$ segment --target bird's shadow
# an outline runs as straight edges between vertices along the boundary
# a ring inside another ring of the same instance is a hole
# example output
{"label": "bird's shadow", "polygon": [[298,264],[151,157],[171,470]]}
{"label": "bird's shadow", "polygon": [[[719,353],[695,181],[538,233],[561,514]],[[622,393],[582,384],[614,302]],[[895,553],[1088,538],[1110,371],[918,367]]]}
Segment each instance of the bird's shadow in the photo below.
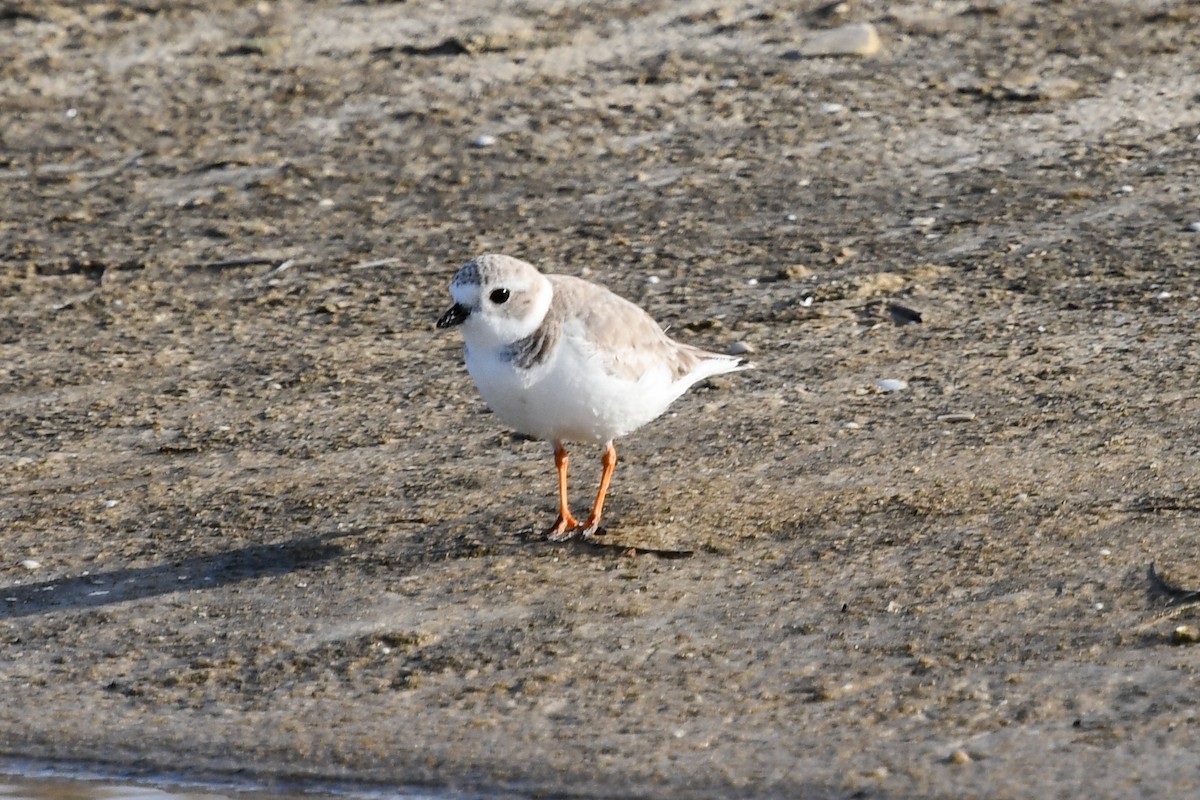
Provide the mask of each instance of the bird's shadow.
{"label": "bird's shadow", "polygon": [[626,557],[649,555],[668,560],[693,557],[696,553],[695,549],[660,546],[655,543],[641,541],[635,537],[621,535],[619,528],[610,535],[608,530],[602,525],[594,535],[587,537],[575,535],[563,540],[550,540],[544,531],[523,530],[517,535],[528,543],[548,547],[566,548],[577,554],[608,557],[615,556]]}
{"label": "bird's shadow", "polygon": [[344,553],[343,547],[330,541],[332,534],[311,536],[276,544],[254,545],[226,552],[196,556],[146,567],[120,569],[67,578],[0,587],[0,619],[17,618],[55,611],[102,607],[122,602],[192,590],[207,589],[247,580],[285,574],[337,558]]}

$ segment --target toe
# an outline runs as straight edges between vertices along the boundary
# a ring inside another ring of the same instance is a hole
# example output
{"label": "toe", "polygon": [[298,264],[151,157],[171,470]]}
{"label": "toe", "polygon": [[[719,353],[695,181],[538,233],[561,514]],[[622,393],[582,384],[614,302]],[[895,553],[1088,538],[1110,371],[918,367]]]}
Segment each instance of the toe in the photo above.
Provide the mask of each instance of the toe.
{"label": "toe", "polygon": [[564,541],[575,535],[579,528],[579,522],[571,516],[564,517],[560,515],[557,519],[555,523],[546,530],[546,536],[551,541]]}

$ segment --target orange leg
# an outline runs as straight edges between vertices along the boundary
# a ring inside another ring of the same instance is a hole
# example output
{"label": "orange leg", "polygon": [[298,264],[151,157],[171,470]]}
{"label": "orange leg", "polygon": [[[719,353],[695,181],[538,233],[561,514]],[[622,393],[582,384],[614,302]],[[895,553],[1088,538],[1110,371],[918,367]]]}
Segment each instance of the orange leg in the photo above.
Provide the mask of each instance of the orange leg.
{"label": "orange leg", "polygon": [[559,498],[560,508],[557,520],[546,532],[548,538],[554,541],[559,541],[569,538],[579,526],[579,522],[572,515],[569,507],[567,478],[569,457],[567,452],[561,441],[555,440],[554,445],[555,462],[558,474]]}
{"label": "orange leg", "polygon": [[617,453],[612,441],[608,441],[602,458],[603,470],[598,494],[592,511],[583,529],[580,533],[585,538],[592,536],[598,529],[601,519],[605,500],[617,461]]}

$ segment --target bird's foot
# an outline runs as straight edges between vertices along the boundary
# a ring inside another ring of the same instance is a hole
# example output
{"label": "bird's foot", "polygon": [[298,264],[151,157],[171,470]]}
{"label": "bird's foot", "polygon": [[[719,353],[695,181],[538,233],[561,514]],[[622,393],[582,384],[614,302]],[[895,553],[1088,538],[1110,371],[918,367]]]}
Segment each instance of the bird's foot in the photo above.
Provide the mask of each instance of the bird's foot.
{"label": "bird's foot", "polygon": [[555,523],[546,530],[545,534],[550,541],[559,542],[567,540],[573,537],[580,530],[580,523],[573,516],[568,513],[559,515]]}
{"label": "bird's foot", "polygon": [[576,532],[582,539],[590,539],[594,536],[601,530],[599,518],[588,518],[588,521],[578,528]]}

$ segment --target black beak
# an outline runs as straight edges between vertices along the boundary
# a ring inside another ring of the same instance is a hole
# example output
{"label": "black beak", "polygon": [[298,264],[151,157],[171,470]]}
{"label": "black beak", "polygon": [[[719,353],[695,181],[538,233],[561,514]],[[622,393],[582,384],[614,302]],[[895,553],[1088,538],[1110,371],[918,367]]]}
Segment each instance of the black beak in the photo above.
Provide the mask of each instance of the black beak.
{"label": "black beak", "polygon": [[439,318],[436,324],[437,328],[442,329],[452,327],[460,324],[465,321],[469,314],[468,308],[460,304],[456,303]]}

